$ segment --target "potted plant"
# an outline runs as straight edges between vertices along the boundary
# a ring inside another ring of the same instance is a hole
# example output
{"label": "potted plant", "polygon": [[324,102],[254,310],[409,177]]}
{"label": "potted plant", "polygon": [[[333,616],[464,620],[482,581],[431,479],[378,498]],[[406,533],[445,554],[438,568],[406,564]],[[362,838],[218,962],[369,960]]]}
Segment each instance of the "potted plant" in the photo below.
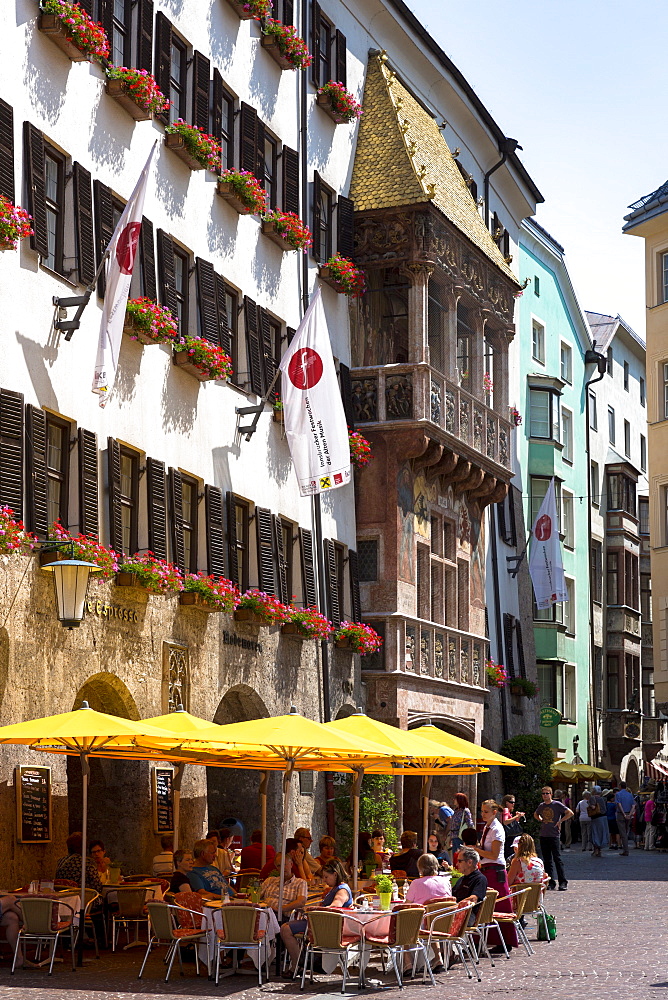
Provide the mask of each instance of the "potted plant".
{"label": "potted plant", "polygon": [[286,25],[268,16],[262,23],[262,46],[272,57],[282,69],[304,69],[311,65],[312,57],[304,40],[298,35],[295,27],[291,25]]}
{"label": "potted plant", "polygon": [[217,193],[224,199],[240,214],[260,214],[266,211],[266,192],[251,172],[246,170],[236,170],[228,169],[223,172],[218,180]]}
{"label": "potted plant", "polygon": [[266,626],[278,624],[288,621],[289,617],[289,609],[274,596],[253,588],[248,590],[242,595],[233,616],[236,621]]}
{"label": "potted plant", "polygon": [[513,678],[510,682],[511,693],[522,697],[531,698],[535,697],[539,690],[537,684],[525,678]]}
{"label": "potted plant", "polygon": [[19,240],[33,235],[31,224],[32,217],[22,208],[14,205],[8,198],[0,195],[0,251],[17,250]]}
{"label": "potted plant", "polygon": [[173,343],[178,337],[178,329],[177,322],[167,307],[161,305],[146,297],[136,298],[127,301],[124,331],[131,339],[136,340],[145,345],[167,343]]}
{"label": "potted plant", "polygon": [[508,674],[504,666],[495,662],[491,658],[486,661],[485,668],[489,686],[499,688],[503,688],[508,680]]}
{"label": "potted plant", "polygon": [[519,426],[522,422],[522,417],[519,411],[514,407],[510,407],[510,419],[514,426]]}
{"label": "potted plant", "polygon": [[361,655],[367,655],[377,651],[381,648],[383,640],[371,626],[357,622],[343,621],[339,627],[334,633],[333,637],[337,648],[348,648]]}
{"label": "potted plant", "polygon": [[273,421],[283,424],[284,422],[284,409],[282,400],[280,398],[276,398],[272,403],[273,411]]}
{"label": "potted plant", "polygon": [[232,613],[236,608],[241,596],[237,587],[229,580],[223,577],[210,576],[201,572],[197,574],[186,574],[183,589],[179,595],[179,603],[184,606],[192,606],[209,613],[222,612]]}
{"label": "potted plant", "polygon": [[371,446],[361,433],[348,430],[349,441],[351,460],[352,464],[359,468],[363,467],[369,463],[371,456]]}
{"label": "potted plant", "polygon": [[39,30],[48,36],[72,61],[105,60],[109,57],[110,49],[109,42],[101,24],[94,21],[79,4],[70,0],[42,0],[39,24]]}
{"label": "potted plant", "polygon": [[485,372],[483,376],[483,388],[487,396],[493,392],[493,382],[489,373]]}
{"label": "potted plant", "polygon": [[306,608],[296,608],[289,605],[288,609],[289,617],[281,626],[281,633],[294,636],[304,640],[308,639],[327,640],[330,636],[333,629],[331,622],[314,607]]}
{"label": "potted plant", "polygon": [[107,80],[106,87],[106,93],[114,99],[137,121],[149,120],[154,114],[160,114],[169,108],[170,102],[160,90],[153,75],[147,71],[123,66],[111,66],[106,69]]}
{"label": "potted plant", "polygon": [[127,556],[121,556],[118,571],[116,575],[116,585],[142,587],[153,594],[168,595],[174,593],[180,593],[183,589],[183,578],[179,569],[172,564],[158,558],[149,551],[141,555]]}
{"label": "potted plant", "polygon": [[33,536],[25,530],[23,522],[15,517],[13,511],[10,507],[3,505],[0,509],[0,555],[5,556],[25,551],[33,548],[34,542]]}
{"label": "potted plant", "polygon": [[72,558],[96,564],[101,570],[100,574],[96,574],[91,578],[96,582],[103,579],[108,580],[114,577],[119,568],[119,557],[115,551],[106,547],[100,543],[98,537],[94,535],[89,536],[81,534],[74,536],[57,521],[50,526],[46,541],[54,544],[40,551],[40,565],[45,565],[63,558]]}
{"label": "potted plant", "polygon": [[383,911],[390,911],[394,883],[391,877],[385,874],[381,874],[374,877],[376,888],[380,903],[380,909]]}
{"label": "potted plant", "polygon": [[216,139],[199,128],[190,125],[181,118],[165,128],[166,135],[165,140],[166,146],[174,152],[193,170],[208,169],[215,172],[219,172],[221,151],[220,144]]}
{"label": "potted plant", "polygon": [[337,292],[355,298],[362,296],[365,290],[365,281],[364,272],[355,266],[353,262],[337,253],[319,267],[319,278]]}
{"label": "potted plant", "polygon": [[234,9],[241,20],[255,19],[260,20],[267,17],[273,8],[272,0],[240,0],[228,0],[229,5]]}
{"label": "potted plant", "polygon": [[263,216],[262,223],[262,232],[266,235],[285,252],[301,250],[306,253],[312,242],[312,235],[307,225],[294,213],[275,209]]}
{"label": "potted plant", "polygon": [[218,346],[206,340],[189,336],[185,336],[173,342],[174,358],[174,363],[200,381],[221,380],[229,378],[233,371],[231,358]]}
{"label": "potted plant", "polygon": [[362,108],[351,93],[346,89],[342,83],[331,80],[318,90],[317,97],[317,103],[329,116],[336,124],[349,123],[359,118],[362,113]]}

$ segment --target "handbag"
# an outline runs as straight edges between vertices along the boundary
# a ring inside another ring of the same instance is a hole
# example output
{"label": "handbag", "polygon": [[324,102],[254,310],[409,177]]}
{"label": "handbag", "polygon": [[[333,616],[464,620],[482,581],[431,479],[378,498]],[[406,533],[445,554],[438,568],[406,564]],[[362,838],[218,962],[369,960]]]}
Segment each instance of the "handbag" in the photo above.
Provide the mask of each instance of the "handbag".
{"label": "handbag", "polygon": [[537,939],[540,941],[552,941],[556,939],[557,935],[556,917],[542,912],[537,919]]}
{"label": "handbag", "polygon": [[596,798],[593,803],[587,806],[587,813],[590,819],[597,818],[603,815],[605,811],[601,810],[599,800]]}

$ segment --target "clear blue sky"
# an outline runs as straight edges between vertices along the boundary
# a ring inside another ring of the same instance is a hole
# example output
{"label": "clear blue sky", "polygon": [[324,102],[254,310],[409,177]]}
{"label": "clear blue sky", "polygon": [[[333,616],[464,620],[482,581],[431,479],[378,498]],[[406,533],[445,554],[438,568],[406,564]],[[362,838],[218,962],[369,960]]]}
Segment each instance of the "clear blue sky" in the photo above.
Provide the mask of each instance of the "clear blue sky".
{"label": "clear blue sky", "polygon": [[537,211],[537,219],[565,248],[570,273],[583,309],[622,315],[643,338],[645,330],[643,242],[620,233],[627,205],[668,180],[668,106],[666,80],[668,5],[662,0],[559,0],[478,0],[474,5],[452,0],[405,0],[476,91],[505,134],[518,139],[524,150],[519,154],[546,201]]}

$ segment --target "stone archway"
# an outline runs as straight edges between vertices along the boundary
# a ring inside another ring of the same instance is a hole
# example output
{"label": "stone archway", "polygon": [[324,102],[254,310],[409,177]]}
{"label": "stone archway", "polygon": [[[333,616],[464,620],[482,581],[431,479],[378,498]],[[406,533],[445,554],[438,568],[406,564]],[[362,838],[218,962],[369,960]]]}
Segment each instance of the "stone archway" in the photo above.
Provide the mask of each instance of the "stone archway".
{"label": "stone archway", "polygon": [[[432,781],[430,798],[440,801],[445,801],[454,809],[454,796],[460,792],[466,794],[473,813],[477,787],[476,775],[461,775],[441,776],[435,775]],[[403,798],[404,827],[420,832],[422,828],[422,803],[421,799],[422,777],[405,777],[404,781]],[[474,742],[474,727],[465,719],[437,717],[433,715],[428,717],[410,717],[409,730],[430,722],[441,731]]]}
{"label": "stone archway", "polygon": [[356,707],[349,704],[344,704],[338,711],[336,715],[336,720],[347,718],[354,714],[357,710]]}

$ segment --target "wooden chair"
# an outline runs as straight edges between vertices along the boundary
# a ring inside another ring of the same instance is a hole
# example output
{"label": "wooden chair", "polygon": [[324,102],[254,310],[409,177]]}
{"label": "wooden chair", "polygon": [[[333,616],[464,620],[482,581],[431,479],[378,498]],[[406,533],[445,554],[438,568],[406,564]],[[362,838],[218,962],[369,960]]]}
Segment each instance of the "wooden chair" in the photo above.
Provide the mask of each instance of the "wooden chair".
{"label": "wooden chair", "polygon": [[[199,975],[198,943],[205,942],[207,949],[207,968],[210,968],[209,939],[208,932],[201,928],[201,914],[162,902],[148,902],[147,907],[150,930],[148,945],[138,976],[142,977],[149,954],[153,946],[165,943],[169,945],[166,960],[169,959],[165,982],[169,980],[175,956],[178,954],[181,974],[184,975],[180,949],[183,943],[193,943],[195,947],[196,974]],[[199,918],[200,926],[177,927],[176,914],[181,919],[185,913],[189,913],[193,922]]]}

